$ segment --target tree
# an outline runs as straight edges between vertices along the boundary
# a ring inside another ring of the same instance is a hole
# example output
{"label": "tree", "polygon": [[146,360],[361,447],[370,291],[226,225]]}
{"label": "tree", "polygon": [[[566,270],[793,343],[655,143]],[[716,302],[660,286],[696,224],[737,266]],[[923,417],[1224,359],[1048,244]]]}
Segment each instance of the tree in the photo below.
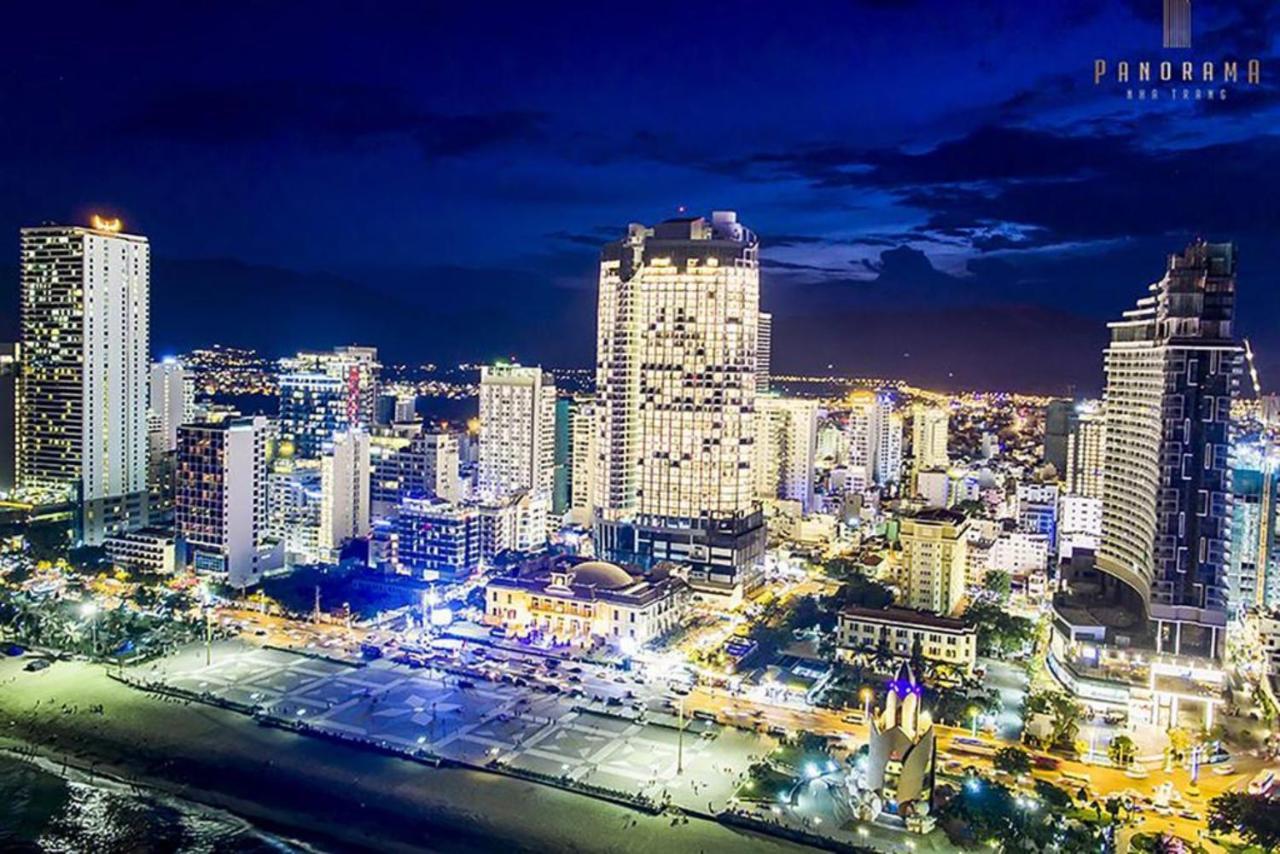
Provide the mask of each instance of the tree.
{"label": "tree", "polygon": [[984,586],[988,594],[999,603],[1006,603],[1011,595],[1011,578],[1008,572],[997,570],[990,570],[984,576]]}
{"label": "tree", "polygon": [[1111,762],[1118,766],[1127,766],[1133,763],[1136,756],[1137,747],[1131,737],[1120,733],[1112,739],[1108,747],[1108,756]]}
{"label": "tree", "polygon": [[1072,748],[1079,730],[1079,722],[1082,716],[1081,707],[1070,697],[1065,694],[1054,694],[1051,699],[1052,729],[1052,741],[1055,746],[1067,749]]}
{"label": "tree", "polygon": [[973,601],[962,616],[965,623],[975,628],[978,638],[979,653],[983,655],[1003,657],[1019,652],[1034,641],[1035,625],[1031,620],[1006,613],[1000,605],[989,601]]}
{"label": "tree", "polygon": [[1248,843],[1269,851],[1280,850],[1280,811],[1265,795],[1253,795],[1242,792],[1226,792],[1210,801],[1208,816],[1209,828],[1216,833],[1236,833]]}
{"label": "tree", "polygon": [[913,672],[919,676],[924,673],[926,662],[924,656],[921,636],[918,632],[914,638],[912,645],[909,662]]}
{"label": "tree", "polygon": [[1169,749],[1175,761],[1181,761],[1192,746],[1192,735],[1186,730],[1179,727],[1173,727],[1168,730],[1169,745]]}
{"label": "tree", "polygon": [[1061,812],[1071,807],[1073,803],[1071,794],[1046,780],[1034,780],[1034,789],[1039,800],[1043,802],[1049,812]]}
{"label": "tree", "polygon": [[1030,756],[1026,750],[1013,746],[998,749],[992,759],[993,765],[996,769],[1015,775],[1025,774],[1030,771],[1032,765]]}

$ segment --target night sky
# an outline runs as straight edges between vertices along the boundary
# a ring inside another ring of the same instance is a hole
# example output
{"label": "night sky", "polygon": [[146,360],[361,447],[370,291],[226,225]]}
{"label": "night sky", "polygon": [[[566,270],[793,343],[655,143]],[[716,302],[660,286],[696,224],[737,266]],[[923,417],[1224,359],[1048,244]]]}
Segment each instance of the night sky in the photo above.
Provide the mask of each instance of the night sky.
{"label": "night sky", "polygon": [[[775,368],[875,374],[955,387],[1094,391],[1100,386],[1104,322],[1130,306],[1190,236],[1237,241],[1241,255],[1239,327],[1259,351],[1264,385],[1280,388],[1280,301],[1272,271],[1280,268],[1279,63],[1275,41],[1280,8],[1265,0],[1195,1],[1192,50],[1161,49],[1161,0],[1061,3],[852,0],[834,4],[267,3],[247,15],[234,4],[22,4],[3,13],[7,38],[0,54],[0,232],[11,235],[3,330],[15,334],[17,228],[45,221],[83,221],[90,211],[110,211],[153,240],[153,340],[158,354],[214,343],[250,345],[270,352],[354,342],[378,345],[391,360],[480,360],[506,354],[552,366],[591,365],[594,348],[594,271],[599,246],[633,222],[729,207],[762,236],[764,307],[775,312]],[[1123,84],[1093,85],[1093,60],[1208,60],[1261,58],[1263,86],[1233,85],[1225,102],[1128,102]]]}

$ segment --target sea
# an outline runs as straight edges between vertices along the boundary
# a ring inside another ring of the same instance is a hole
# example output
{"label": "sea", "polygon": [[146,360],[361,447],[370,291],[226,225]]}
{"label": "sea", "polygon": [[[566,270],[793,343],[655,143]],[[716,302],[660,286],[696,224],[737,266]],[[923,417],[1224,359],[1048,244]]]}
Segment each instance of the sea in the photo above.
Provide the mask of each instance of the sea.
{"label": "sea", "polygon": [[196,852],[204,854],[310,854],[324,850],[307,843],[270,834],[233,814],[165,794],[95,777],[36,758],[29,760],[0,755],[0,852],[64,852],[68,854],[167,854],[171,852]]}

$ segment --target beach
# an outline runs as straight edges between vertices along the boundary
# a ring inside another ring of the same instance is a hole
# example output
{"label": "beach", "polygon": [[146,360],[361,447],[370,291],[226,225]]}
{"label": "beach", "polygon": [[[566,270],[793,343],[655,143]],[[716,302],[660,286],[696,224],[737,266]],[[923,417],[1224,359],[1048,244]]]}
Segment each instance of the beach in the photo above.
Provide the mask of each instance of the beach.
{"label": "beach", "polygon": [[0,747],[17,754],[35,751],[52,767],[78,768],[91,777],[106,775],[118,781],[231,813],[264,830],[329,851],[419,851],[714,852],[787,852],[808,850],[787,841],[730,828],[702,819],[651,815],[551,787],[479,771],[431,766],[260,725],[238,713],[136,691],[109,678],[101,665],[62,661],[39,673],[24,673],[21,659],[0,661]]}

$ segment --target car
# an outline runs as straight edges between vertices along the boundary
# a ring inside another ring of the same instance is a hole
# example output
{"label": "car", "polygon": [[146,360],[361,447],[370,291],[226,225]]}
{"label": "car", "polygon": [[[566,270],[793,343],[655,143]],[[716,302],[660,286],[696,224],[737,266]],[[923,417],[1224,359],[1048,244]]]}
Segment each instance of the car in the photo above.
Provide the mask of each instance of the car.
{"label": "car", "polygon": [[15,644],[10,644],[5,647],[5,655],[11,657],[18,657],[23,655],[26,651],[22,646]]}
{"label": "car", "polygon": [[615,696],[611,696],[606,699],[606,705],[613,707],[618,707],[623,705],[623,702],[621,698]]}
{"label": "car", "polygon": [[851,713],[842,717],[842,722],[849,724],[860,724],[864,722],[864,716],[860,713]]}
{"label": "car", "polygon": [[264,636],[268,633],[264,630],[260,629],[254,632],[254,635],[260,637]]}
{"label": "car", "polygon": [[1181,818],[1192,821],[1198,821],[1202,818],[1199,814],[1192,810],[1186,809],[1178,810],[1178,814]]}
{"label": "car", "polygon": [[474,689],[476,685],[472,681],[463,679],[457,680],[457,687],[460,689]]}
{"label": "car", "polygon": [[50,665],[50,661],[48,659],[38,658],[28,662],[23,669],[28,672],[38,672],[48,668]]}
{"label": "car", "polygon": [[1230,764],[1222,764],[1212,768],[1212,773],[1219,776],[1227,776],[1236,773],[1236,770],[1234,766]]}

